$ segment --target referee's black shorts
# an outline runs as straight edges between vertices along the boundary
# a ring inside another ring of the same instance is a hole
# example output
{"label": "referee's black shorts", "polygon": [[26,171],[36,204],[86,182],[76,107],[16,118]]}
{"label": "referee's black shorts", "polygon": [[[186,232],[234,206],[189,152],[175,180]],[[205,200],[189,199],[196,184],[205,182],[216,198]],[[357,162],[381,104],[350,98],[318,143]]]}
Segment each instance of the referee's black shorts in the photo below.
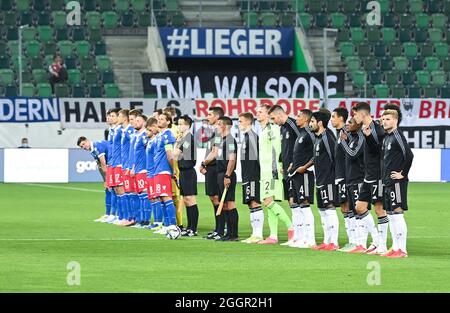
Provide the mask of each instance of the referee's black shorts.
{"label": "referee's black shorts", "polygon": [[[235,201],[235,192],[237,181],[235,172],[233,172],[233,173],[230,177],[231,183],[228,189],[225,199],[225,201]],[[218,194],[219,198],[221,198],[223,193],[225,189],[224,183],[224,179],[226,174],[225,172],[218,172],[217,175],[216,180],[217,178]]]}
{"label": "referee's black shorts", "polygon": [[182,196],[192,196],[197,195],[197,174],[194,168],[191,168],[187,169],[180,169],[180,191]]}
{"label": "referee's black shorts", "polygon": [[206,195],[211,196],[218,196],[219,194],[217,180],[217,170],[216,165],[206,166],[207,173],[206,171],[205,178],[205,191]]}

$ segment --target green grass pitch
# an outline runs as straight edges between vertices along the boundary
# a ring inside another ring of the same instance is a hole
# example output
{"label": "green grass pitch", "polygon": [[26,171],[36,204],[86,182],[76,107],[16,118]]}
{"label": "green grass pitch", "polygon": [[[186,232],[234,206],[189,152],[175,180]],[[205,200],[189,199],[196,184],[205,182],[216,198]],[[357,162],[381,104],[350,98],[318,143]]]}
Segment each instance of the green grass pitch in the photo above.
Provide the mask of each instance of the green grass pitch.
{"label": "green grass pitch", "polygon": [[[0,184],[0,292],[360,292],[445,292],[450,290],[450,184],[432,183],[411,183],[409,190],[409,210],[406,216],[408,227],[408,259],[386,259],[378,256],[356,255],[273,246],[250,245],[242,243],[212,242],[198,238],[184,238],[172,241],[146,230],[125,228],[92,222],[103,213],[104,195],[100,184],[58,184],[44,185],[22,184]],[[200,210],[199,234],[203,235],[211,229],[213,219],[212,208],[200,185],[198,201]],[[73,260],[80,264],[80,286],[67,285],[67,264]],[[246,238],[250,231],[248,208],[239,204],[241,239]],[[367,278],[371,276],[379,263],[381,285],[368,284]],[[321,233],[317,211],[314,206],[317,238],[320,243]],[[285,225],[280,225],[280,238],[282,243],[287,237]],[[340,237],[342,245],[345,237],[341,215]],[[238,185],[236,201],[241,201],[241,189]],[[265,235],[269,231],[266,224]]]}

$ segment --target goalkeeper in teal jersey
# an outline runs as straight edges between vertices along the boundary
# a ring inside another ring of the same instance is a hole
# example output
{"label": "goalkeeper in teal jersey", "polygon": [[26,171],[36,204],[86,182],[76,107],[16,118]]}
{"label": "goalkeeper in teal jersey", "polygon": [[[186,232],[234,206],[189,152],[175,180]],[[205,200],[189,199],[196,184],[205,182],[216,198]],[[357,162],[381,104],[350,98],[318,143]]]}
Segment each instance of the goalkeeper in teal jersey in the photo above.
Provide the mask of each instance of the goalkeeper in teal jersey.
{"label": "goalkeeper in teal jersey", "polygon": [[290,219],[284,210],[275,200],[281,201],[284,197],[283,190],[282,175],[280,171],[281,167],[280,157],[281,149],[281,143],[280,126],[269,123],[269,113],[268,115],[269,106],[260,106],[257,111],[257,119],[261,126],[261,132],[259,136],[259,158],[261,171],[260,192],[260,196],[264,204],[267,208],[268,214],[268,222],[270,230],[270,236],[263,240],[258,242],[258,244],[274,244],[278,243],[278,219],[285,223],[286,227],[290,228],[292,224]]}

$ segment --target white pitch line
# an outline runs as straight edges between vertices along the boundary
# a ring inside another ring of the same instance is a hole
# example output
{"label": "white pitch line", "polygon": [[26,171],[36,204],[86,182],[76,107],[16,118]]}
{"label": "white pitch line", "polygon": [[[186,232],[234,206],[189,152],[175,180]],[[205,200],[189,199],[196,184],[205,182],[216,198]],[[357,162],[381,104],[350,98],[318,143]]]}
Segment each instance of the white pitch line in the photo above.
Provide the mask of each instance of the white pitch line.
{"label": "white pitch line", "polygon": [[[97,238],[99,239],[91,238],[47,238],[49,239],[43,238],[0,238],[0,241],[142,241],[163,240],[168,240],[164,237],[160,237],[162,238]],[[196,240],[201,239],[203,238],[189,238],[189,240]]]}
{"label": "white pitch line", "polygon": [[56,186],[52,185],[40,184],[34,184],[31,183],[27,184],[23,184],[25,185],[37,187],[51,188],[56,189],[62,189],[80,191],[91,192],[100,193],[104,193],[104,191],[102,190],[97,190],[84,188],[72,187]]}

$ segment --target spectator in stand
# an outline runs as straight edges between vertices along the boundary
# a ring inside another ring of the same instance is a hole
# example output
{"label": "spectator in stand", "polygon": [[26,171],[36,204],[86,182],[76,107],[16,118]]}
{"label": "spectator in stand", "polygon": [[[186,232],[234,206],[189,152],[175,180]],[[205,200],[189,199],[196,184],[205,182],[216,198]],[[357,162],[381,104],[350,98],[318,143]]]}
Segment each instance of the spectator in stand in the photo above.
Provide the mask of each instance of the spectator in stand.
{"label": "spectator in stand", "polygon": [[55,84],[59,83],[63,83],[67,81],[68,77],[67,70],[64,64],[63,63],[62,58],[57,54],[56,53],[53,59],[53,62],[49,67],[50,76],[49,81],[51,85],[52,89],[52,92],[55,93]]}
{"label": "spectator in stand", "polygon": [[30,148],[28,144],[28,139],[26,138],[22,138],[21,142],[21,146],[17,147],[20,148]]}

